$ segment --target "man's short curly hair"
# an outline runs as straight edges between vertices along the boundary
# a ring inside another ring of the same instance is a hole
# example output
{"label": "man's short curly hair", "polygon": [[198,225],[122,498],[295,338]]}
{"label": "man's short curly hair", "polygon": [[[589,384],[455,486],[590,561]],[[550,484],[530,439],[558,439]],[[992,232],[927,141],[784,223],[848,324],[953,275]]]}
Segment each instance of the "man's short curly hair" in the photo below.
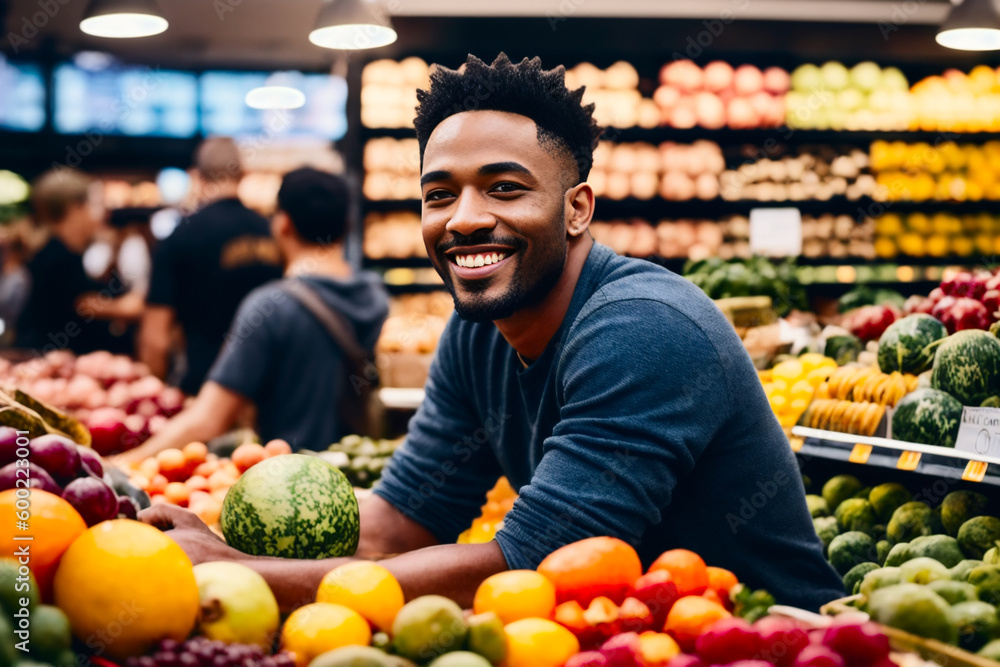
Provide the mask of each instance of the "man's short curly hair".
{"label": "man's short curly hair", "polygon": [[515,113],[532,119],[538,127],[538,137],[543,146],[553,148],[575,162],[578,170],[578,182],[586,181],[593,162],[593,153],[602,130],[593,117],[594,104],[582,104],[583,87],[573,91],[568,90],[565,83],[565,70],[563,66],[543,71],[540,58],[525,59],[514,65],[504,53],[500,53],[491,65],[470,54],[459,71],[436,66],[432,72],[430,90],[417,90],[418,105],[414,124],[419,145],[421,160],[430,134],[446,118],[465,111],[488,110]]}

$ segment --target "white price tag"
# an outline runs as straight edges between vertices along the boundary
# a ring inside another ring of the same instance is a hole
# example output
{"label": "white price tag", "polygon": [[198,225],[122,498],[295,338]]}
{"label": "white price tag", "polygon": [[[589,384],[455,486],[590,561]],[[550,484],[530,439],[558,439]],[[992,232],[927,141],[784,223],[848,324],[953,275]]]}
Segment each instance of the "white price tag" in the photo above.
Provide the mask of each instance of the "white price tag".
{"label": "white price tag", "polygon": [[954,449],[970,453],[994,457],[1000,457],[1000,408],[971,407],[967,406],[963,408],[960,426]]}
{"label": "white price tag", "polygon": [[802,251],[802,224],[800,211],[796,208],[757,208],[750,211],[749,245],[752,253],[773,257],[798,256]]}

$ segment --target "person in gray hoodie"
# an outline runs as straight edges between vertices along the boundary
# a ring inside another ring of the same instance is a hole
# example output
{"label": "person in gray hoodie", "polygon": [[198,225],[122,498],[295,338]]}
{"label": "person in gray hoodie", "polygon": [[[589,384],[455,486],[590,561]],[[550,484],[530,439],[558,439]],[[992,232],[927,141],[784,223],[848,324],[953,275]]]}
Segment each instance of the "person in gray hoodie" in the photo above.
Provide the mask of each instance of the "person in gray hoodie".
{"label": "person in gray hoodie", "polygon": [[282,438],[295,449],[324,449],[348,433],[338,406],[354,388],[351,383],[352,367],[343,350],[318,317],[294,294],[303,288],[348,324],[360,350],[372,351],[388,314],[388,295],[380,277],[372,272],[354,271],[344,258],[343,241],[348,225],[349,187],[343,178],[307,167],[286,174],[278,194],[278,209],[271,220],[271,230],[286,262],[284,279],[267,283],[250,292],[240,305],[220,353],[193,403],[166,423],[150,440],[122,455],[121,461],[137,461],[170,447],[181,447],[191,441],[206,441],[230,429],[244,409],[253,404],[257,409],[257,431],[263,441]]}

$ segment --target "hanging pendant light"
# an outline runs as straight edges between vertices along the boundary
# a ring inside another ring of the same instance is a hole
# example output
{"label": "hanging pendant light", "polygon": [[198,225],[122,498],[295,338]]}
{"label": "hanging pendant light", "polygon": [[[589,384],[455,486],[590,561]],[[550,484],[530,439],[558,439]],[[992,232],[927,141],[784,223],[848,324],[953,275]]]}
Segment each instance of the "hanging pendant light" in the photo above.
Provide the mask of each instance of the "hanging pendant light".
{"label": "hanging pendant light", "polygon": [[245,103],[252,108],[264,110],[288,110],[302,107],[306,102],[306,96],[296,84],[301,78],[301,74],[297,72],[277,72],[270,75],[263,85],[249,91],[245,97]]}
{"label": "hanging pendant light", "polygon": [[386,10],[379,2],[371,0],[324,0],[313,31],[309,34],[309,41],[324,48],[348,50],[357,50],[381,47],[396,42],[397,35],[391,24],[390,18]]}
{"label": "hanging pendant light", "polygon": [[91,0],[79,27],[84,33],[98,37],[117,38],[134,38],[151,36],[164,32],[169,24],[159,11],[154,0]]}
{"label": "hanging pendant light", "polygon": [[997,0],[958,0],[958,4],[953,6],[947,18],[938,31],[936,38],[937,43],[945,47],[958,50],[977,51],[1000,50],[1000,13],[997,6]]}

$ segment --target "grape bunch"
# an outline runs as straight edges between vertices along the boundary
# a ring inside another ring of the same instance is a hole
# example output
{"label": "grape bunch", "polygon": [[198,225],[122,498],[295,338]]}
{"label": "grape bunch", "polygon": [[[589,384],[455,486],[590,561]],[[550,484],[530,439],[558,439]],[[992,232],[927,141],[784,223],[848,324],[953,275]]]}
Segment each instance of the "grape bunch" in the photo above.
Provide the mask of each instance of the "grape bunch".
{"label": "grape bunch", "polygon": [[268,656],[258,645],[230,644],[202,637],[198,637],[182,642],[171,639],[162,640],[151,655],[128,659],[125,667],[294,667],[294,662],[289,654],[282,652]]}

